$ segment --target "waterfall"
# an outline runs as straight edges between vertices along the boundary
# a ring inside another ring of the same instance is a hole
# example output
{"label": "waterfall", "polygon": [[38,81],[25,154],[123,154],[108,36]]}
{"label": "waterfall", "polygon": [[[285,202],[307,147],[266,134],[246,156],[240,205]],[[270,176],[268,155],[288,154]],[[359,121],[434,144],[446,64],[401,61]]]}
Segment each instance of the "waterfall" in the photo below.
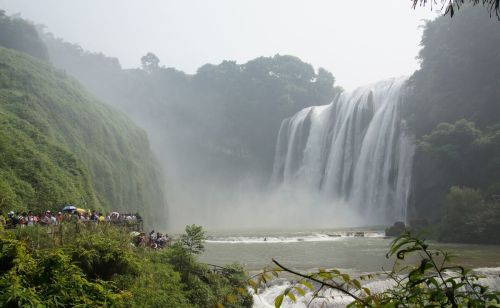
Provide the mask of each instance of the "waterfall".
{"label": "waterfall", "polygon": [[406,211],[410,186],[412,163],[414,151],[414,138],[406,133],[404,121],[400,117],[400,110],[406,78],[398,78],[384,81],[341,94],[329,105],[306,108],[282,122],[278,137],[272,177],[275,184],[293,191],[305,191],[320,196],[324,199],[334,201],[342,201],[371,223],[387,223],[406,220]]}

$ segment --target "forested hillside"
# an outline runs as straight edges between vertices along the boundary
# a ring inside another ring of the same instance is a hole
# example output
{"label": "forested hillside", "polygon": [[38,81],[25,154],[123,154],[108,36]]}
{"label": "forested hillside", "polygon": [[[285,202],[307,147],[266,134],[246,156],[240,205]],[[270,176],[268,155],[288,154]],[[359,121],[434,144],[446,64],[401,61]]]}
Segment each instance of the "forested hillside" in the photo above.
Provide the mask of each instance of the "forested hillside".
{"label": "forested hillside", "polygon": [[427,23],[422,40],[422,49],[419,55],[422,67],[410,79],[411,92],[405,113],[411,131],[418,137],[417,150],[414,163],[413,212],[416,217],[425,218],[435,221],[444,221],[443,239],[457,240],[499,242],[488,234],[500,231],[500,201],[500,144],[500,34],[498,30],[499,22],[494,18],[488,18],[487,13],[483,10],[466,7],[452,19],[443,17]]}
{"label": "forested hillside", "polygon": [[315,71],[312,66],[292,56],[261,57],[242,64],[231,61],[224,61],[217,65],[207,64],[199,68],[195,75],[190,75],[178,70],[161,66],[161,60],[151,53],[142,58],[142,67],[138,69],[122,69],[117,59],[94,53],[86,52],[82,48],[45,33],[43,35],[52,62],[77,78],[92,92],[125,112],[146,128],[162,158],[169,158],[171,166],[167,169],[172,175],[179,167],[184,175],[195,172],[199,175],[208,172],[213,176],[232,177],[247,173],[262,173],[268,176],[273,162],[276,138],[281,121],[304,107],[329,103],[341,89],[334,87],[335,79],[331,73],[323,69]]}
{"label": "forested hillside", "polygon": [[[87,208],[139,212],[152,223],[163,222],[165,210],[160,175],[145,132],[138,128],[123,114],[103,104],[89,94],[73,79],[52,67],[46,62],[10,49],[0,48],[0,153],[1,157],[0,166],[0,210],[33,210],[60,209],[66,202]],[[3,15],[1,23],[17,23],[36,32],[33,27],[21,20],[14,21]],[[4,40],[0,40],[0,45],[10,46]]]}
{"label": "forested hillside", "polygon": [[38,58],[46,60],[48,59],[48,52],[46,46],[39,36],[35,27],[31,24],[20,18],[11,18],[6,15],[4,11],[0,9],[0,38],[1,46],[17,50]]}

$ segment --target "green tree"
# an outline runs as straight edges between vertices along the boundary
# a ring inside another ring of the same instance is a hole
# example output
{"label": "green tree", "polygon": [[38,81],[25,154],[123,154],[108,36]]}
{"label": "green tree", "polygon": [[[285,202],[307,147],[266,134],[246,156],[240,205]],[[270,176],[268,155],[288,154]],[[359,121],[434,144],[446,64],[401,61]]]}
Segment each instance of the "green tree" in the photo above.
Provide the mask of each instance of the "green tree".
{"label": "green tree", "polygon": [[494,199],[490,199],[482,194],[479,190],[466,187],[461,187],[453,186],[448,193],[445,214],[439,233],[439,238],[444,241],[457,242],[467,242],[472,243],[479,242],[493,244],[498,244],[500,241],[496,235],[500,233],[500,200]]}
{"label": "green tree", "polygon": [[185,249],[191,254],[198,254],[202,253],[205,249],[204,244],[205,239],[206,241],[205,231],[203,231],[202,227],[193,224],[186,226],[185,230],[185,234],[182,234],[180,238],[180,242]]}
{"label": "green tree", "polygon": [[[335,86],[335,79],[331,73],[321,68],[316,73],[312,66],[291,55],[276,55],[272,57],[260,57],[242,64],[231,61],[224,61],[219,64],[208,64],[201,66],[193,76],[171,68],[158,67],[154,74],[147,74],[144,69],[122,70],[113,58],[82,52],[80,48],[45,35],[50,57],[54,64],[76,77],[95,94],[131,116],[135,120],[146,127],[161,157],[169,157],[171,166],[187,176],[190,184],[196,180],[207,183],[200,175],[193,179],[192,174],[210,174],[212,182],[232,183],[244,173],[257,177],[268,177],[273,163],[275,144],[281,122],[307,106],[329,104],[341,89]],[[176,172],[168,171],[173,177]],[[175,179],[179,182],[185,179]]]}
{"label": "green tree", "polygon": [[150,52],[145,55],[146,56],[141,57],[141,65],[143,70],[149,73],[156,72],[159,68],[160,59],[154,54]]}
{"label": "green tree", "polygon": [[30,55],[44,60],[48,60],[48,52],[46,46],[40,38],[34,25],[31,23],[20,18],[7,16],[3,10],[0,10],[0,46],[17,50],[26,53]]}
{"label": "green tree", "polygon": [[444,217],[447,204],[447,195],[451,186],[464,186],[485,191],[492,185],[499,182],[500,163],[498,159],[500,153],[499,134],[500,105],[498,101],[500,97],[500,74],[497,68],[500,64],[500,59],[497,54],[500,47],[500,37],[497,20],[485,18],[482,11],[466,5],[453,19],[441,17],[425,25],[419,56],[421,68],[412,75],[408,83],[410,91],[405,101],[403,116],[407,122],[411,133],[415,134],[418,139],[413,167],[412,216],[418,218],[425,218],[437,224]]}

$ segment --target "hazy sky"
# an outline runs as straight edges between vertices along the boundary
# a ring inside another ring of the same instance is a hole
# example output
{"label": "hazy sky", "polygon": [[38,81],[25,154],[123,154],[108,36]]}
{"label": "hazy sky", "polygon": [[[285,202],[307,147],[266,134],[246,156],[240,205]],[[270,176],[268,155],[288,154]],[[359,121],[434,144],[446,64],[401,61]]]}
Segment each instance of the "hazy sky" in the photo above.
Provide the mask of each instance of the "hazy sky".
{"label": "hazy sky", "polygon": [[348,89],[385,78],[411,74],[418,66],[416,58],[419,48],[422,20],[436,16],[429,8],[411,9],[411,2],[407,0],[242,0],[74,0],[0,0],[0,6],[10,14],[21,13],[22,17],[47,25],[49,31],[90,51],[99,51],[118,58],[124,67],[137,67],[141,56],[150,51],[160,58],[163,65],[180,69],[192,74],[204,63],[219,63],[225,59],[242,63],[259,56],[271,56],[275,54],[292,54],[316,67],[324,67],[335,75],[338,84]]}

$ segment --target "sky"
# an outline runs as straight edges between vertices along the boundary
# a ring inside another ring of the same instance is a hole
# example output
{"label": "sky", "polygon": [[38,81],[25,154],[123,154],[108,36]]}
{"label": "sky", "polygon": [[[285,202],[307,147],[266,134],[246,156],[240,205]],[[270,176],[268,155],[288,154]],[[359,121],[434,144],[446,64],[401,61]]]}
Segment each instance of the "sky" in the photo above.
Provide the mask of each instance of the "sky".
{"label": "sky", "polygon": [[22,17],[47,26],[48,31],[70,42],[79,44],[86,50],[103,53],[118,58],[124,68],[138,67],[142,56],[151,51],[160,58],[162,65],[193,73],[201,66],[207,63],[217,64],[224,60],[234,60],[241,64],[260,56],[272,56],[276,54],[288,54],[297,56],[317,68],[322,67],[332,72],[337,80],[337,84],[348,89],[387,78],[409,75],[418,68],[417,56],[422,33],[423,20],[438,16],[429,7],[412,9],[410,0],[356,0],[149,0],[0,0],[0,8],[6,10],[8,14],[20,13]]}

